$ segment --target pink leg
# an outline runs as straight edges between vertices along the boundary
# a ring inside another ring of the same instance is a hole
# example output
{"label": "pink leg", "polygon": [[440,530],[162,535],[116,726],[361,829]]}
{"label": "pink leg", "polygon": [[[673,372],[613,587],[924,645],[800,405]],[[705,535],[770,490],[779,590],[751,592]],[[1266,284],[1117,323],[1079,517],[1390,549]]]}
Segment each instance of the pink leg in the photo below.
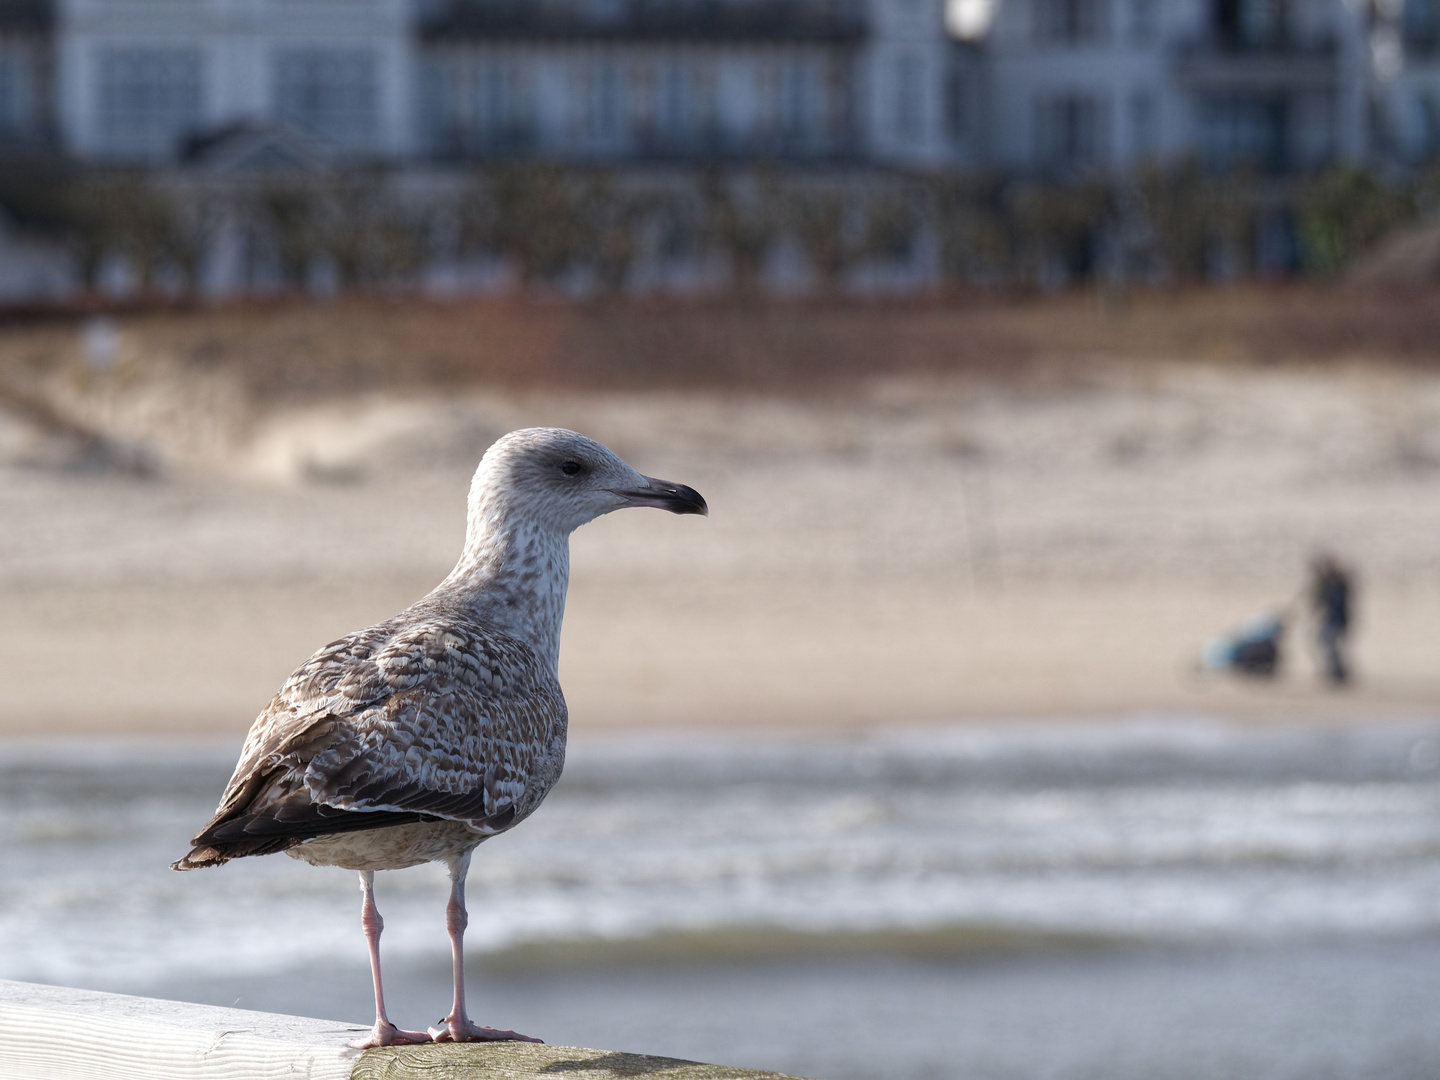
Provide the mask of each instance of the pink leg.
{"label": "pink leg", "polygon": [[399,1029],[388,1020],[384,1002],[379,953],[379,941],[384,924],[375,904],[373,894],[373,871],[360,871],[360,880],[362,895],[362,924],[369,949],[376,1007],[375,1025],[367,1038],[349,1044],[355,1048],[360,1049],[401,1044],[430,1042],[430,1036],[424,1032],[410,1032]]}
{"label": "pink leg", "polygon": [[469,1020],[465,1004],[463,954],[463,937],[468,921],[464,895],[465,879],[469,869],[470,857],[469,853],[449,863],[452,888],[446,911],[446,924],[452,947],[454,982],[454,1001],[451,1014],[429,1029],[429,1034],[435,1042],[494,1041],[515,1041],[538,1042],[542,1041],[515,1032],[479,1026]]}

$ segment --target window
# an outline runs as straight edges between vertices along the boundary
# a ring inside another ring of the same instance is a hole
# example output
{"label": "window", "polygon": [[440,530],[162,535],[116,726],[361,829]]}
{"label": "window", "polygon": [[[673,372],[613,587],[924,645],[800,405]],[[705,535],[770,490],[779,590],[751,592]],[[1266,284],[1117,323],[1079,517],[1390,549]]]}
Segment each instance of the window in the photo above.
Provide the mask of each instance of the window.
{"label": "window", "polygon": [[1285,112],[1283,99],[1242,95],[1211,98],[1203,103],[1201,113],[1201,147],[1207,162],[1213,167],[1228,167],[1246,163],[1272,172],[1285,166]]}
{"label": "window", "polygon": [[378,128],[378,97],[375,56],[366,49],[295,48],[280,51],[275,57],[275,114],[278,119],[312,135],[349,150],[373,149]]}
{"label": "window", "polygon": [[511,59],[490,55],[477,60],[467,71],[464,93],[468,94],[468,109],[461,111],[468,129],[460,135],[464,143],[488,150],[523,147],[528,145],[531,139],[523,69]]}
{"label": "window", "polygon": [[481,69],[477,90],[476,113],[484,129],[490,132],[501,132],[508,124],[510,113],[510,99],[508,74],[501,62],[490,62]]}
{"label": "window", "polygon": [[710,144],[718,144],[724,137],[720,107],[720,83],[717,70],[712,64],[704,61],[695,61],[689,65],[689,92],[693,129],[698,136]]}
{"label": "window", "polygon": [[1155,98],[1149,91],[1137,91],[1131,96],[1130,104],[1131,140],[1132,156],[1139,158],[1153,157],[1157,148],[1158,135]]}
{"label": "window", "polygon": [[1440,0],[1403,0],[1402,27],[1404,42],[1407,49],[1416,53],[1432,53],[1440,42]]}
{"label": "window", "polygon": [[947,75],[945,91],[945,123],[947,135],[953,142],[961,143],[971,136],[972,98],[970,81],[965,71],[952,68]]}
{"label": "window", "polygon": [[622,70],[612,55],[574,61],[569,67],[569,112],[571,128],[578,138],[592,142],[613,140],[625,128],[625,98]]}
{"label": "window", "polygon": [[1242,44],[1258,46],[1276,44],[1282,36],[1284,7],[1281,0],[1242,0],[1239,4],[1239,15],[1238,26]]}
{"label": "window", "polygon": [[771,56],[756,61],[754,69],[754,109],[752,123],[754,133],[760,140],[769,140],[776,135],[779,125],[779,102],[782,77],[778,61]]}
{"label": "window", "polygon": [[1213,0],[1212,21],[1215,36],[1222,45],[1236,49],[1259,49],[1275,47],[1283,41],[1285,26],[1285,10],[1282,0]]}
{"label": "window", "polygon": [[588,0],[580,8],[586,18],[595,24],[610,25],[621,22],[626,14],[626,6],[622,0]]}
{"label": "window", "polygon": [[181,138],[196,128],[202,120],[201,55],[196,48],[106,48],[98,56],[98,76],[100,140],[105,152],[118,156],[150,158],[175,155]]}
{"label": "window", "polygon": [[784,73],[782,87],[781,119],[782,129],[789,140],[802,140],[813,127],[814,101],[813,83],[809,66],[800,61],[795,61],[788,65]]}
{"label": "window", "polygon": [[580,88],[584,99],[580,104],[586,133],[590,138],[611,139],[619,135],[623,127],[624,105],[621,72],[616,62],[607,57],[590,64]]}
{"label": "window", "polygon": [[1159,29],[1159,0],[1131,0],[1131,11],[1130,34],[1132,41],[1138,44],[1150,44],[1156,39]]}
{"label": "window", "polygon": [[1069,45],[1095,44],[1104,40],[1108,34],[1108,0],[1033,0],[1034,34],[1038,43]]}
{"label": "window", "polygon": [[1419,156],[1423,159],[1432,159],[1440,153],[1440,106],[1434,96],[1421,93],[1415,101]]}
{"label": "window", "polygon": [[895,116],[896,132],[899,139],[911,143],[924,141],[924,61],[917,57],[906,55],[896,59],[896,107]]}
{"label": "window", "polygon": [[658,96],[656,112],[660,129],[669,140],[681,140],[689,134],[692,109],[690,80],[686,69],[680,62],[672,62],[664,67],[658,80],[657,91]]}
{"label": "window", "polygon": [[30,103],[26,57],[20,50],[13,48],[0,48],[0,133],[11,134],[21,132],[27,125]]}
{"label": "window", "polygon": [[1096,164],[1106,157],[1103,103],[1097,96],[1081,94],[1061,94],[1039,99],[1036,104],[1035,127],[1037,159],[1042,166],[1054,168],[1070,168]]}

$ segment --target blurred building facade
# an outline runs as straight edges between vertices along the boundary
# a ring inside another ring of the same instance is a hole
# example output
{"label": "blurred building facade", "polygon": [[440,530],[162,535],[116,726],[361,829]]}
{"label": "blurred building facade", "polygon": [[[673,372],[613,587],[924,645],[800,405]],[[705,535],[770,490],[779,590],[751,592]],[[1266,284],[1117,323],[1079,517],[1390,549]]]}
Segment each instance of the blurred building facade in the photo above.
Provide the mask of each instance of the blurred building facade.
{"label": "blurred building facade", "polygon": [[1019,3],[1000,2],[988,36],[994,161],[1006,168],[1111,168],[1145,160],[1192,155],[1215,167],[1247,164],[1266,172],[1296,171],[1338,160],[1356,160],[1367,154],[1367,99],[1372,89],[1373,66],[1369,63],[1371,20],[1359,5],[1343,0],[1033,0]]}
{"label": "blurred building facade", "polygon": [[716,3],[687,0],[592,0],[588,2],[499,2],[450,4],[421,21],[423,148],[436,157],[483,157],[529,152],[594,159],[707,159],[764,158],[836,161],[866,159],[898,164],[939,165],[967,155],[945,113],[946,87],[955,59],[937,0],[734,0]]}
{"label": "blurred building facade", "polygon": [[0,0],[0,139],[55,145],[85,162],[166,165],[214,146],[229,132],[269,126],[312,141],[318,152],[348,160],[459,161],[530,155],[608,162],[766,159],[932,168],[990,167],[1013,172],[1104,170],[1190,155],[1220,166],[1244,161],[1266,171],[1299,171],[1332,161],[1415,162],[1440,152],[1440,0]]}
{"label": "blurred building facade", "polygon": [[1263,172],[1302,172],[1336,161],[1407,165],[1440,153],[1440,0],[996,0],[985,41],[991,133],[987,157],[1000,168],[1124,167],[1140,160],[1194,156],[1213,168],[1250,165]]}
{"label": "blurred building facade", "polygon": [[412,154],[413,13],[407,0],[58,0],[54,31],[55,75],[53,88],[56,125],[63,148],[81,159],[100,162],[162,164],[183,158],[191,142],[237,126],[266,122],[291,128],[344,156],[398,158]]}
{"label": "blurred building facade", "polygon": [[0,47],[0,123],[15,114],[16,137],[48,138],[83,161],[154,165],[174,163],[231,131],[269,124],[303,134],[330,156],[393,161],[456,160],[532,155],[588,160],[731,159],[867,160],[899,165],[936,166],[975,157],[946,108],[962,57],[947,34],[940,0],[53,0],[0,6],[15,25]]}

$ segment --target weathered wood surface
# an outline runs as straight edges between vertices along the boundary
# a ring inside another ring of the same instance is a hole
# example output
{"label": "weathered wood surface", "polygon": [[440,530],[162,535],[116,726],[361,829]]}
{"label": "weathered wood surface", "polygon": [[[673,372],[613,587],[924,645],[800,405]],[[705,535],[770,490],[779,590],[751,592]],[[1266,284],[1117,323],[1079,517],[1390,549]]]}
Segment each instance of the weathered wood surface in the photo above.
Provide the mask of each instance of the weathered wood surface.
{"label": "weathered wood surface", "polygon": [[0,1078],[7,1080],[345,1080],[559,1080],[569,1073],[591,1080],[644,1077],[648,1080],[790,1080],[780,1074],[634,1054],[557,1046],[515,1043],[417,1046],[355,1051],[347,1044],[368,1028],[333,1022],[0,980]]}
{"label": "weathered wood surface", "polygon": [[359,1029],[341,1023],[0,980],[0,1076],[7,1080],[295,1080],[348,1080],[361,1054],[346,1046]]}
{"label": "weathered wood surface", "polygon": [[355,1067],[351,1080],[556,1080],[572,1075],[582,1080],[605,1080],[642,1077],[648,1080],[794,1080],[781,1074],[719,1066],[671,1058],[558,1046],[517,1043],[471,1044],[458,1045],[427,1045],[379,1049],[366,1052]]}

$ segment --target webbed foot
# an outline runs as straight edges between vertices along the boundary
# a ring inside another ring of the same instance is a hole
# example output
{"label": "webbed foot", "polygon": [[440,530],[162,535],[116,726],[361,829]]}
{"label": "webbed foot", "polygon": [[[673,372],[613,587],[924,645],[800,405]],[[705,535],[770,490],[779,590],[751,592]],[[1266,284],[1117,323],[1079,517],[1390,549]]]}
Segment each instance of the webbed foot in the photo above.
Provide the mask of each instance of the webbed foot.
{"label": "webbed foot", "polygon": [[402,1030],[391,1024],[377,1021],[370,1034],[361,1040],[354,1041],[349,1044],[354,1049],[367,1049],[386,1046],[428,1043],[433,1040],[430,1032],[414,1032]]}
{"label": "webbed foot", "polygon": [[430,1039],[436,1042],[501,1041],[517,1041],[539,1043],[543,1041],[513,1031],[496,1029],[477,1025],[468,1019],[449,1017],[430,1027],[428,1032]]}

